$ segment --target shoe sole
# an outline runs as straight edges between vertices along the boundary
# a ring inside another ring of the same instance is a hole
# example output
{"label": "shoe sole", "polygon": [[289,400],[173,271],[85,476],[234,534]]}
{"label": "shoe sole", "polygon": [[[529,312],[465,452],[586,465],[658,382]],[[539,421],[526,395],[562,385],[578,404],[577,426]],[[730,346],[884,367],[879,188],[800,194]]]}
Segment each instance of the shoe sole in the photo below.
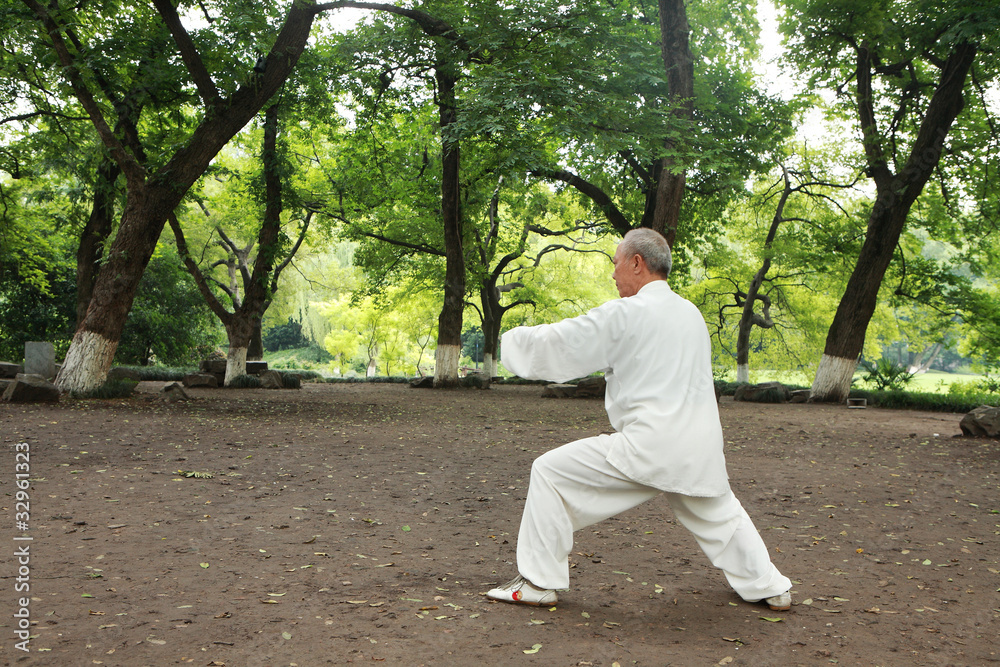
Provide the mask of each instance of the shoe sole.
{"label": "shoe sole", "polygon": [[790,610],[791,605],[790,604],[786,606],[777,606],[769,604],[768,605],[768,606],[771,610],[776,611],[786,611]]}
{"label": "shoe sole", "polygon": [[507,599],[488,597],[490,600],[512,604],[523,605],[538,607],[551,607],[556,606],[557,602],[548,603],[519,600]]}

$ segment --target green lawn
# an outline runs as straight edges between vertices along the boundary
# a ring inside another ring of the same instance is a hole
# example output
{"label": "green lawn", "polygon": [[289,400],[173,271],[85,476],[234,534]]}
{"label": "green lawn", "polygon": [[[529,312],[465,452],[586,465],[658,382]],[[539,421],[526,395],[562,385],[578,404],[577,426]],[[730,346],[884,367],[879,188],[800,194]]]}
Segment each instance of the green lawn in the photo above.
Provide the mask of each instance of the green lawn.
{"label": "green lawn", "polygon": [[[906,388],[911,391],[933,393],[948,393],[949,386],[955,382],[971,383],[980,380],[983,375],[967,373],[950,373],[932,370],[912,378]],[[774,381],[779,381],[785,384],[809,387],[813,378],[800,371],[786,371],[758,370],[750,372],[751,381],[755,383]],[[855,386],[861,388],[869,388],[858,373],[855,377]],[[735,380],[735,373],[731,373],[725,378],[730,381]]]}

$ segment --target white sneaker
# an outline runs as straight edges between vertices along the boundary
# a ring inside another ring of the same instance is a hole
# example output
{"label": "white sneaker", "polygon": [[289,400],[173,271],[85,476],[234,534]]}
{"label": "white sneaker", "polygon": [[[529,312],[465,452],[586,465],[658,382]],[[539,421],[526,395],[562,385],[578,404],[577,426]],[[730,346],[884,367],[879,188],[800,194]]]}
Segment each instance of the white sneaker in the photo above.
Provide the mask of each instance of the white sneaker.
{"label": "white sneaker", "polygon": [[791,605],[791,595],[789,590],[779,595],[766,598],[764,602],[768,605],[771,610],[780,611],[786,611],[790,609]]}
{"label": "white sneaker", "polygon": [[555,590],[538,589],[520,575],[506,584],[490,590],[486,594],[488,598],[499,601],[536,606],[551,606],[556,604],[558,599]]}

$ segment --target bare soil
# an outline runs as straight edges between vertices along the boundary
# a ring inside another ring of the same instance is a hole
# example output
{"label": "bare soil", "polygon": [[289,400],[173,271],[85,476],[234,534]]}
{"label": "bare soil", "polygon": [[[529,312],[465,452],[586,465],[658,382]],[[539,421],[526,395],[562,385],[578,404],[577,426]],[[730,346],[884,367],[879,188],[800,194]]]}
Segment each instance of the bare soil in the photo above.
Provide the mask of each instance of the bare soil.
{"label": "bare soil", "polygon": [[[1000,513],[1000,442],[959,437],[959,415],[815,405],[762,405],[721,401],[732,486],[761,531],[779,568],[795,581],[792,611],[781,613],[738,599],[660,499],[579,533],[572,558],[572,586],[551,610],[488,602],[485,590],[514,576],[515,539],[533,457],[553,447],[609,429],[601,401],[541,399],[539,386],[498,385],[489,390],[433,391],[386,384],[306,384],[300,391],[193,389],[193,401],[167,404],[156,396],[163,383],[143,383],[133,399],[0,406],[3,580],[0,663],[14,665],[159,665],[299,666],[383,663],[393,665],[620,665],[988,665],[1000,662]],[[16,549],[30,545],[30,653],[16,648],[19,601]],[[27,533],[15,526],[17,442],[30,448],[30,521]]]}

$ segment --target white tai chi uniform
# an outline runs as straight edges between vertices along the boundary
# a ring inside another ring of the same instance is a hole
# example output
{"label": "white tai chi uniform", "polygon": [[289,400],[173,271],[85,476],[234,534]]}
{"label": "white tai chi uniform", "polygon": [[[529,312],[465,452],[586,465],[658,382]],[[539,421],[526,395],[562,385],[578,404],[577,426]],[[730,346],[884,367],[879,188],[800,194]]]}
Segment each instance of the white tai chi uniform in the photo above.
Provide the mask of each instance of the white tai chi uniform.
{"label": "white tai chi uniform", "polygon": [[768,551],[747,513],[730,490],[723,451],[723,437],[711,370],[711,345],[704,321],[696,306],[673,292],[665,280],[655,280],[642,287],[636,295],[613,300],[578,317],[547,325],[514,328],[503,335],[501,349],[504,366],[519,377],[563,382],[604,370],[607,385],[605,405],[614,433],[578,440],[541,455],[533,464],[517,545],[518,572],[538,588],[563,589],[569,586],[568,558],[575,530],[597,523],[665,492],[678,521],[691,531],[712,563],[724,571],[731,586],[745,600],[756,601],[788,591],[792,583],[771,563]]}

